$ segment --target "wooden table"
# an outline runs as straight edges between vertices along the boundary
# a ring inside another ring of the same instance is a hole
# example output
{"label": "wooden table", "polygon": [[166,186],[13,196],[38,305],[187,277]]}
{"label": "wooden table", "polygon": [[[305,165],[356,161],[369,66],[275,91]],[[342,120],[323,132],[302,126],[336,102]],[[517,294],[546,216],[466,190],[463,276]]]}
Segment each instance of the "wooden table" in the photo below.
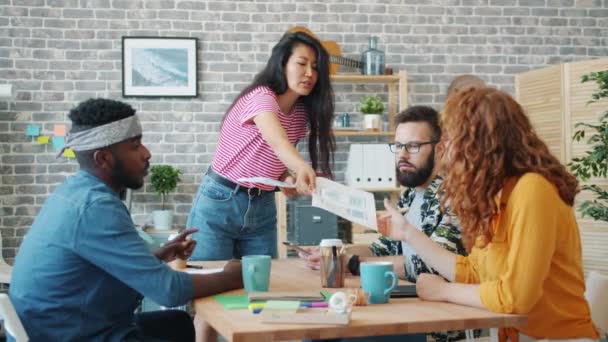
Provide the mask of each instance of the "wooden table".
{"label": "wooden table", "polygon": [[[390,299],[388,304],[362,306],[354,307],[349,326],[323,325],[275,324],[261,323],[261,316],[253,314],[247,310],[225,310],[212,296],[195,300],[196,317],[205,321],[222,336],[230,341],[241,342],[250,341],[254,342],[265,341],[351,337],[416,333],[439,331],[527,325],[527,315],[511,315],[494,313],[481,309],[440,302],[422,301],[416,298]],[[322,290],[319,272],[308,269],[300,259],[277,259],[272,261],[270,291],[299,291]],[[359,277],[347,277],[345,287],[360,287]],[[203,262],[200,264],[218,267],[218,262]],[[242,294],[245,290],[236,290],[225,294]],[[322,289],[336,291],[337,289]]]}

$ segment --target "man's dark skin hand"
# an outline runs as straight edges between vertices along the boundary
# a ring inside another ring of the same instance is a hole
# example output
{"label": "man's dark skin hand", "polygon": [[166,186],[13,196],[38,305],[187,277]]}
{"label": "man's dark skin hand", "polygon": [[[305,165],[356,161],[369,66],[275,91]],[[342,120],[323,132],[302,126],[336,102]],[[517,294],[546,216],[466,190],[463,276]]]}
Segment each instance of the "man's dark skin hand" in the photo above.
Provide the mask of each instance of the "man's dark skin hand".
{"label": "man's dark skin hand", "polygon": [[177,258],[181,259],[186,260],[190,257],[196,245],[196,241],[191,239],[190,236],[191,234],[199,231],[199,229],[186,229],[176,237],[164,244],[161,248],[154,252],[157,258],[166,262],[170,262]]}
{"label": "man's dark skin hand", "polygon": [[243,288],[242,270],[241,261],[233,259],[233,260],[228,261],[221,272],[206,274],[193,274],[194,290],[193,297],[195,298],[208,296],[232,290]]}
{"label": "man's dark skin hand", "polygon": [[[242,272],[242,268],[240,260],[229,260],[226,264],[221,272],[206,274],[192,274],[194,286],[193,298],[204,297],[236,289],[243,288]],[[177,258],[187,260],[191,255],[196,245],[196,241],[191,239],[190,235],[200,229],[186,229],[175,238],[168,242],[154,254],[161,260],[168,262],[175,260]]]}

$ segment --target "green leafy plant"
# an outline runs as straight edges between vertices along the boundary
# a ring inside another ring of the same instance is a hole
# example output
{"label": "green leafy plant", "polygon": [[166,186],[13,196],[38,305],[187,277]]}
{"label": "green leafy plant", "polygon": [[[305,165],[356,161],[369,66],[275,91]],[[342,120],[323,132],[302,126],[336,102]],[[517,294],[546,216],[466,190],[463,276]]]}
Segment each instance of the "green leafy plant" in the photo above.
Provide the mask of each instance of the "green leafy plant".
{"label": "green leafy plant", "polygon": [[[599,124],[577,123],[575,127],[583,127],[574,133],[573,140],[578,141],[585,139],[585,129],[592,132],[586,141],[591,147],[583,157],[573,158],[572,162],[568,164],[572,171],[580,180],[585,181],[592,177],[607,177],[608,171],[608,110],[601,115]],[[596,185],[584,185],[581,189],[590,191],[595,194],[596,199],[586,201],[582,203],[579,209],[583,216],[587,215],[591,217],[595,220],[608,221],[608,191],[604,190]],[[605,71],[595,72],[582,76],[581,82],[595,81],[599,88],[596,92],[592,94],[592,99],[588,103],[598,102],[608,98],[608,70]]]}
{"label": "green leafy plant", "polygon": [[181,170],[175,168],[169,165],[156,165],[151,168],[151,181],[152,189],[161,196],[162,205],[162,209],[164,210],[165,196],[176,189],[177,185],[181,180],[179,176],[182,174]]}
{"label": "green leafy plant", "polygon": [[370,96],[365,96],[361,99],[360,108],[361,113],[366,114],[383,114],[385,107],[380,97],[375,95],[368,95]]}

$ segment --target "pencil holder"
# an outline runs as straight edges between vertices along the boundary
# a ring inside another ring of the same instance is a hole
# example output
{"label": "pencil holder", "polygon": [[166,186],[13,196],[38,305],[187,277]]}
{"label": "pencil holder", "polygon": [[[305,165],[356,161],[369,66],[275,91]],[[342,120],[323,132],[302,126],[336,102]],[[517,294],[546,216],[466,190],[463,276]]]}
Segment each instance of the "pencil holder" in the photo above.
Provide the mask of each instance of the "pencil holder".
{"label": "pencil holder", "polygon": [[323,239],[320,244],[320,252],[321,286],[327,288],[340,288],[344,287],[344,278],[345,274],[344,261],[344,255],[341,248],[343,245],[342,241],[338,239]]}

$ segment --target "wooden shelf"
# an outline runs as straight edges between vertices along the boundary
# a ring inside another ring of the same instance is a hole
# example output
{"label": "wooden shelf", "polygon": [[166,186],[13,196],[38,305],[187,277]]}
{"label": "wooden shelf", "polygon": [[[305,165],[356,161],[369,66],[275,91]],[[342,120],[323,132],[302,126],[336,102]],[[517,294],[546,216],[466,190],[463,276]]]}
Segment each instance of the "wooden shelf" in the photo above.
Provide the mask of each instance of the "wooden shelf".
{"label": "wooden shelf", "polygon": [[392,83],[396,83],[400,81],[400,77],[398,74],[394,75],[371,75],[349,74],[336,74],[330,76],[332,82],[341,83],[386,83],[384,84]]}

